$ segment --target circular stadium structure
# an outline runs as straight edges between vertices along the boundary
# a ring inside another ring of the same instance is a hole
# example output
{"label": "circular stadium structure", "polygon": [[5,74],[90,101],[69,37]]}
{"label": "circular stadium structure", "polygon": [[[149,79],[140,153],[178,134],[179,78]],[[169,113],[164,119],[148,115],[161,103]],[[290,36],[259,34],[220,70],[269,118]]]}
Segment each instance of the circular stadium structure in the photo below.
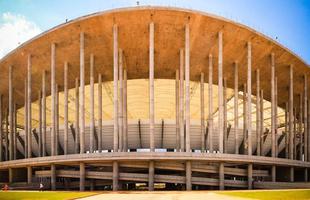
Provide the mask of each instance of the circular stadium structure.
{"label": "circular stadium structure", "polygon": [[133,7],[100,12],[69,21],[41,34],[17,48],[0,60],[0,119],[1,123],[0,134],[0,182],[9,184],[14,189],[36,189],[40,183],[53,190],[60,189],[99,190],[170,189],[240,189],[273,188],[310,188],[308,169],[310,168],[310,103],[307,89],[310,71],[308,64],[292,52],[275,41],[241,24],[202,12],[178,8],[158,7]]}

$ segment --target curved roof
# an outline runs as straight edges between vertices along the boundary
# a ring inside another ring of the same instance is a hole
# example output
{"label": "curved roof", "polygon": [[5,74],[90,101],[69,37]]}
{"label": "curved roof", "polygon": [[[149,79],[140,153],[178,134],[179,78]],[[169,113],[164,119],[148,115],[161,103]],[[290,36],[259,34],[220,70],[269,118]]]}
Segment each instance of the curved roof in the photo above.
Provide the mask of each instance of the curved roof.
{"label": "curved roof", "polygon": [[[41,78],[43,70],[50,71],[50,55],[51,43],[56,43],[56,80],[59,85],[63,86],[63,66],[65,61],[69,61],[69,87],[73,89],[75,77],[79,77],[79,32],[85,32],[85,49],[86,83],[89,83],[89,57],[92,52],[95,56],[95,73],[102,73],[104,81],[111,81],[113,77],[112,27],[115,22],[119,28],[119,47],[124,50],[125,66],[128,72],[128,79],[141,79],[148,78],[148,44],[149,40],[148,25],[152,20],[155,24],[155,79],[174,79],[176,70],[179,66],[179,49],[184,47],[184,27],[187,22],[190,26],[190,51],[191,61],[190,65],[191,81],[200,81],[200,72],[208,73],[208,55],[212,54],[214,58],[214,82],[217,83],[217,64],[218,46],[217,35],[218,31],[223,31],[223,69],[227,82],[228,87],[233,88],[233,63],[238,60],[239,66],[239,81],[240,85],[246,81],[246,60],[246,42],[251,41],[252,45],[252,67],[254,76],[255,69],[259,68],[262,74],[261,86],[264,91],[265,99],[270,100],[270,54],[275,52],[276,70],[276,75],[278,79],[278,103],[283,107],[288,98],[288,82],[289,64],[294,65],[294,89],[295,99],[303,90],[303,74],[309,74],[308,65],[300,58],[286,48],[269,38],[244,25],[216,16],[201,12],[178,8],[158,7],[132,7],[101,12],[79,18],[60,25],[39,35],[16,49],[0,60],[0,93],[4,95],[4,103],[7,102],[8,92],[8,66],[13,64],[13,79],[15,99],[19,107],[23,104],[24,86],[27,64],[27,55],[32,54],[32,91],[38,91],[41,86]],[[256,94],[255,79],[253,79],[253,94]],[[33,102],[37,97],[37,92],[33,92]],[[49,76],[47,80],[49,86]]]}

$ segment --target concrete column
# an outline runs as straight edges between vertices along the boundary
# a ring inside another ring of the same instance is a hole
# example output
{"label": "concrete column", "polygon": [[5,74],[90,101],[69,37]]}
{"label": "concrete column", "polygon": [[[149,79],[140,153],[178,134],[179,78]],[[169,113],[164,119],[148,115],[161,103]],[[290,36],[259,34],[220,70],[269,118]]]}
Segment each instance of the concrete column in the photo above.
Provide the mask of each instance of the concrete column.
{"label": "concrete column", "polygon": [[234,62],[234,131],[235,137],[234,141],[235,145],[235,154],[239,154],[239,149],[238,136],[239,122],[238,105],[239,90],[238,79],[238,62]]}
{"label": "concrete column", "polygon": [[275,118],[274,116],[275,122],[275,153],[276,151],[275,156],[278,157],[278,152],[279,154],[278,149],[278,90],[277,81],[277,77],[275,77],[275,107],[274,105],[275,111]]}
{"label": "concrete column", "polygon": [[154,161],[150,161],[149,164],[149,172],[148,189],[149,191],[153,191],[154,189],[154,176],[155,172]]}
{"label": "concrete column", "polygon": [[18,104],[14,103],[13,111],[14,115],[13,116],[14,132],[14,160],[18,159],[17,158],[17,147],[18,149],[17,144],[17,105]]}
{"label": "concrete column", "polygon": [[253,187],[252,183],[253,185],[253,176],[252,178],[253,174],[253,164],[248,164],[248,189],[254,189],[251,187]]}
{"label": "concrete column", "polygon": [[46,71],[43,71],[42,76],[42,156],[45,157],[46,155]]}
{"label": "concrete column", "polygon": [[294,119],[293,124],[294,124],[293,131],[293,156],[296,161],[297,157],[297,110],[295,106],[293,109],[294,118],[293,116],[293,121]]}
{"label": "concrete column", "polygon": [[260,128],[261,134],[260,132],[261,137],[260,142],[260,151],[262,154],[263,146],[263,142],[262,137],[264,134],[264,94],[263,90],[261,90],[260,95],[261,95],[260,98],[261,102],[260,100],[260,113],[261,121],[260,119],[261,126],[260,124],[261,130]]}
{"label": "concrete column", "polygon": [[64,65],[64,155],[67,155],[68,153],[68,62],[65,62]]}
{"label": "concrete column", "polygon": [[51,132],[51,156],[57,155],[56,154],[56,149],[57,147],[55,141],[56,143],[56,100],[55,102],[56,97],[55,86],[56,82],[55,77],[56,70],[55,68],[56,62],[55,47],[55,43],[52,43],[51,48],[51,108]]}
{"label": "concrete column", "polygon": [[77,77],[75,80],[75,134],[76,132],[75,139],[75,153],[77,154],[79,151],[79,145],[80,147],[79,138],[80,133],[79,128],[79,80]]}
{"label": "concrete column", "polygon": [[[28,94],[27,89],[27,78],[25,78],[24,85],[24,125],[25,141],[25,147],[24,152],[25,158],[28,158],[28,114],[27,116],[28,111],[27,94]],[[5,150],[5,157],[7,161],[7,151]],[[7,146],[5,146],[5,148],[6,150]],[[6,117],[6,114],[5,115]]]}
{"label": "concrete column", "polygon": [[113,182],[113,191],[117,191],[118,190],[118,186],[119,182],[118,184],[119,174],[119,170],[118,163],[117,161],[113,161],[113,178],[112,176]]}
{"label": "concrete column", "polygon": [[223,138],[224,132],[223,134],[224,128],[224,120],[223,122],[224,117],[224,113],[223,96],[223,42],[222,40],[223,34],[221,30],[218,34],[218,51],[219,49],[218,56],[218,107],[219,105],[218,114],[218,125],[219,143],[219,152],[222,153],[223,153],[223,142],[224,136]]}
{"label": "concrete column", "polygon": [[308,104],[308,100],[307,95],[308,97],[307,86],[308,82],[307,79],[307,75],[304,75],[304,108],[303,106],[304,112],[303,111],[304,117],[304,157],[306,162],[308,159],[308,117],[308,110],[307,106]]}
{"label": "concrete column", "polygon": [[226,92],[227,86],[227,81],[226,76],[223,80],[223,106],[224,116],[223,114],[224,118],[223,120],[224,122],[224,129],[223,133],[224,131],[223,137],[224,135],[223,146],[223,153],[227,153],[227,140],[228,142],[227,133],[227,96]]}
{"label": "concrete column", "polygon": [[32,156],[32,121],[32,117],[31,100],[31,96],[32,92],[31,87],[32,80],[31,79],[31,70],[32,66],[31,59],[31,55],[28,55],[28,59],[27,74],[27,105],[27,118],[28,138],[28,154],[27,152],[28,158],[31,158]]}
{"label": "concrete column", "polygon": [[186,189],[187,191],[191,191],[192,189],[192,170],[191,161],[186,161]]}
{"label": "concrete column", "polygon": [[8,175],[9,183],[13,183],[14,180],[13,179],[14,174],[13,176],[14,173],[12,168],[9,168],[8,171]]}
{"label": "concrete column", "polygon": [[30,184],[32,183],[32,167],[31,166],[27,166],[27,183]]}
{"label": "concrete column", "polygon": [[12,67],[10,64],[9,69],[9,78],[8,76],[9,82],[9,116],[9,126],[10,130],[8,134],[9,134],[9,160],[13,160],[14,158],[14,154],[13,131],[14,128],[13,123],[13,92],[12,75]]}
{"label": "concrete column", "polygon": [[273,52],[271,55],[271,153],[272,157],[276,157],[276,151],[275,147],[276,143],[275,138],[276,131],[275,122],[276,118],[275,120],[275,58],[274,58],[275,56]]}
{"label": "concrete column", "polygon": [[220,190],[224,190],[224,163],[220,162],[222,163],[219,163],[219,188]]}
{"label": "concrete column", "polygon": [[122,49],[119,49],[119,103],[118,101],[119,105],[118,112],[119,112],[118,116],[119,122],[119,151],[123,151],[123,116],[123,53]]}
{"label": "concrete column", "polygon": [[82,163],[81,161],[80,166],[80,191],[84,191],[85,189],[85,163]]}
{"label": "concrete column", "polygon": [[308,182],[308,169],[306,167],[304,170],[304,182]]}
{"label": "concrete column", "polygon": [[3,158],[4,153],[3,150],[3,138],[2,140],[3,136],[3,124],[2,119],[3,121],[2,114],[3,116],[2,107],[2,96],[0,93],[0,139],[1,137],[0,146],[0,161],[1,163],[4,159]]}
{"label": "concrete column", "polygon": [[289,115],[289,102],[285,102],[285,158],[289,158],[289,137],[288,139],[289,135],[288,127],[289,125],[288,121]]}
{"label": "concrete column", "polygon": [[124,130],[123,131],[124,142],[123,147],[125,152],[129,151],[128,150],[128,124],[127,107],[127,71],[128,70],[124,69],[124,73],[123,94],[123,110],[124,114],[123,123]]}
{"label": "concrete column", "polygon": [[179,71],[177,68],[176,72],[175,89],[175,103],[176,109],[175,107],[176,115],[176,145],[175,147],[178,152],[180,149],[180,112],[179,108],[180,106],[179,91],[180,93],[179,86]]}
{"label": "concrete column", "polygon": [[102,76],[100,73],[98,76],[98,149],[100,153],[102,150]]}
{"label": "concrete column", "polygon": [[261,103],[260,94],[260,71],[258,68],[256,71],[256,134],[257,148],[256,146],[257,152],[257,156],[260,156],[261,154],[261,140],[262,134],[261,136],[262,131],[261,130],[261,115],[260,117],[261,112],[260,107]]}
{"label": "concrete column", "polygon": [[208,90],[209,94],[208,111],[208,137],[209,149],[210,153],[213,153],[213,139],[212,141],[213,135],[213,114],[212,116],[213,108],[213,63],[212,56],[213,55],[209,54],[209,66],[208,70],[209,70]]}
{"label": "concrete column", "polygon": [[80,117],[79,124],[80,130],[79,128],[80,134],[80,152],[81,154],[85,153],[85,71],[84,52],[84,34],[82,31],[80,34],[80,83],[79,100],[80,106],[79,105]]}
{"label": "concrete column", "polygon": [[95,141],[94,143],[95,137],[94,138],[95,133],[95,119],[94,112],[95,114],[94,103],[94,56],[92,53],[90,56],[90,152],[93,153],[95,149]]}
{"label": "concrete column", "polygon": [[38,135],[39,145],[38,143],[39,149],[39,157],[43,156],[42,155],[42,99],[41,90],[39,90],[38,95],[38,103],[39,111],[38,116],[39,114],[39,120]]}
{"label": "concrete column", "polygon": [[200,107],[201,113],[201,151],[204,152],[206,148],[205,147],[206,144],[205,139],[205,113],[204,109],[205,111],[204,102],[204,73],[201,73],[201,77],[200,90],[200,103],[201,109]]}
{"label": "concrete column", "polygon": [[302,160],[303,150],[303,132],[302,128],[303,126],[302,122],[303,114],[303,95],[302,93],[298,96],[300,97],[299,102],[299,119],[298,117],[299,121],[299,126],[298,124],[299,128],[298,127],[299,135],[299,150],[298,148],[299,154],[299,159]]}
{"label": "concrete column", "polygon": [[290,167],[290,182],[294,182],[294,167]]}
{"label": "concrete column", "polygon": [[56,168],[55,164],[51,164],[51,189],[52,191],[56,190]]}
{"label": "concrete column", "polygon": [[9,129],[9,121],[8,117],[9,118],[8,110],[6,107],[5,114],[5,124],[6,128],[5,133],[5,147],[6,145],[5,153],[6,159],[4,160],[8,161],[9,159],[9,147],[8,149],[9,145],[8,137]]}
{"label": "concrete column", "polygon": [[272,182],[276,182],[276,167],[277,166],[273,165],[271,170]]}
{"label": "concrete column", "polygon": [[116,152],[118,151],[118,145],[119,147],[118,140],[118,131],[119,133],[118,126],[118,28],[116,24],[114,24],[113,27],[113,74],[113,79],[114,95],[113,99],[114,107],[114,123],[113,142],[113,151]]}
{"label": "concrete column", "polygon": [[186,24],[185,29],[185,86],[186,84],[185,93],[185,113],[186,131],[185,129],[186,135],[186,152],[191,152],[190,141],[190,35],[189,24]]}
{"label": "concrete column", "polygon": [[55,145],[56,149],[55,151],[56,155],[59,155],[59,87],[57,83],[55,86],[55,94],[56,92],[55,99],[56,105],[55,126]]}
{"label": "concrete column", "polygon": [[180,123],[179,121],[180,127],[180,151],[183,152],[185,148],[184,145],[185,145],[184,140],[184,50],[182,49],[180,49],[180,98],[179,96],[180,102]]}
{"label": "concrete column", "polygon": [[247,51],[247,91],[247,110],[248,130],[247,128],[248,136],[248,154],[249,156],[252,155],[252,116],[251,112],[252,110],[252,79],[251,72],[252,74],[252,58],[251,53],[252,55],[252,47],[251,42],[248,42],[247,45],[248,50]]}
{"label": "concrete column", "polygon": [[247,93],[246,88],[247,88],[246,84],[243,84],[243,151],[244,149],[243,154],[246,154],[248,149],[248,145],[246,144],[248,144],[247,140],[248,142],[248,137],[247,133],[248,127],[247,129],[248,124],[246,123],[248,123],[247,116],[248,118],[247,111]]}
{"label": "concrete column", "polygon": [[149,98],[150,126],[150,150],[151,152],[155,151],[154,132],[154,124],[155,118],[154,113],[155,115],[154,106],[154,24],[152,21],[149,26],[149,70]]}

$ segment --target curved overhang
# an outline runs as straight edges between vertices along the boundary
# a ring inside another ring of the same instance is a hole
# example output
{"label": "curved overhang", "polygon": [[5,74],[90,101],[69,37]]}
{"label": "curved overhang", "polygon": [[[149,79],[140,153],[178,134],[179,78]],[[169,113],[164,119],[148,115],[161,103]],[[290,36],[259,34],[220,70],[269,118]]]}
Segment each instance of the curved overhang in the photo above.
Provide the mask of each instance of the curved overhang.
{"label": "curved overhang", "polygon": [[[155,78],[162,79],[175,79],[175,70],[179,68],[179,50],[184,47],[184,27],[187,22],[190,27],[190,80],[195,81],[200,80],[200,72],[208,73],[208,56],[212,53],[214,64],[214,75],[215,85],[217,82],[218,32],[223,31],[223,71],[229,88],[233,88],[233,63],[237,61],[240,67],[239,74],[239,84],[246,83],[247,50],[246,45],[250,41],[252,45],[252,74],[259,68],[262,75],[261,87],[264,91],[264,99],[270,100],[271,89],[270,85],[271,79],[270,57],[271,53],[275,54],[276,75],[278,82],[278,104],[284,108],[284,103],[288,101],[288,89],[289,83],[288,78],[290,65],[294,65],[294,89],[295,99],[303,90],[303,76],[309,74],[308,65],[299,57],[275,41],[250,28],[235,22],[202,12],[178,8],[162,7],[148,7],[139,7],[116,9],[97,13],[79,18],[60,25],[37,36],[19,47],[0,60],[0,92],[4,97],[4,105],[7,101],[8,93],[8,66],[13,65],[13,84],[16,102],[20,108],[24,101],[24,80],[26,76],[28,55],[32,55],[32,91],[37,91],[41,88],[41,78],[43,70],[50,71],[51,49],[51,44],[56,42],[56,80],[59,86],[63,86],[63,67],[66,60],[69,64],[69,88],[73,88],[75,78],[79,76],[79,43],[80,31],[85,33],[85,49],[86,83],[89,83],[89,58],[91,53],[95,55],[95,73],[103,73],[103,81],[111,81],[113,76],[113,59],[112,28],[113,24],[117,24],[119,28],[119,46],[124,52],[124,64],[128,72],[128,79],[141,79],[148,78],[148,60],[149,38],[148,25],[152,20],[155,25]],[[32,101],[37,100],[37,92],[32,95]],[[253,80],[253,94],[256,94],[256,88]]]}

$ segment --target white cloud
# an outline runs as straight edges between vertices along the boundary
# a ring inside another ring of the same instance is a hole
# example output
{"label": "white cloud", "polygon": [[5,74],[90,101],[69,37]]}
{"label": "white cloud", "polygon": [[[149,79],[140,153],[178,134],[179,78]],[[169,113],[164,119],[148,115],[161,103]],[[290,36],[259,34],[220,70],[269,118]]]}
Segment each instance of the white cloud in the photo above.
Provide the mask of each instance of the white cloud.
{"label": "white cloud", "polygon": [[24,42],[30,39],[38,34],[42,32],[38,26],[33,22],[27,20],[24,16],[20,15],[16,15],[9,12],[2,14],[0,20],[0,58],[4,57],[9,52],[17,47]]}

